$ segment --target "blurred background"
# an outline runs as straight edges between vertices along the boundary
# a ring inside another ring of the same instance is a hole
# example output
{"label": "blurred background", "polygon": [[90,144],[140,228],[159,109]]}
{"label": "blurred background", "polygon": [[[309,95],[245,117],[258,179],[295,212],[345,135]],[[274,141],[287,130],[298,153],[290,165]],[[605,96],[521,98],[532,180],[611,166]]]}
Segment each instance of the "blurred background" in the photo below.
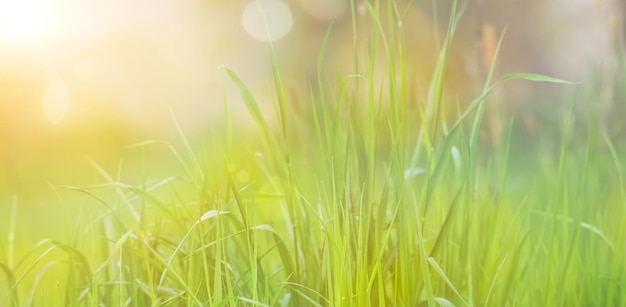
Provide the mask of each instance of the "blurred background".
{"label": "blurred background", "polygon": [[[232,113],[243,118],[247,116],[235,90],[220,66],[226,65],[235,70],[257,96],[262,107],[271,112],[271,76],[267,40],[273,41],[282,75],[288,87],[305,89],[316,79],[317,59],[325,34],[332,22],[324,69],[352,74],[353,52],[350,0],[176,0],[0,0],[0,213],[5,217],[16,194],[24,228],[53,224],[48,214],[68,205],[66,199],[58,199],[51,185],[83,185],[105,181],[89,160],[114,174],[121,160],[146,155],[145,151],[129,149],[127,145],[147,140],[180,141],[173,118],[179,122],[191,141],[199,143],[224,120],[224,96],[231,102]],[[619,0],[470,0],[462,3],[463,13],[452,49],[448,91],[465,101],[481,88],[499,36],[507,29],[497,73],[534,72],[605,88],[606,98],[591,95],[581,103],[590,107],[600,100],[608,106],[612,100],[623,99],[615,93],[620,84],[605,84],[618,69],[617,51],[624,43],[625,4]],[[416,89],[415,100],[425,93],[445,29],[451,1],[419,1],[397,0],[397,10],[406,13],[405,24],[410,79]],[[531,128],[538,115],[558,117],[564,111],[563,88],[515,81],[497,92],[505,113],[519,115]],[[159,175],[177,165],[139,166],[131,164],[124,167],[129,176]],[[150,150],[146,161],[158,161],[169,154],[165,148]],[[354,10],[358,17],[367,13],[362,0],[354,0]],[[368,28],[364,26],[357,31],[365,47]]]}

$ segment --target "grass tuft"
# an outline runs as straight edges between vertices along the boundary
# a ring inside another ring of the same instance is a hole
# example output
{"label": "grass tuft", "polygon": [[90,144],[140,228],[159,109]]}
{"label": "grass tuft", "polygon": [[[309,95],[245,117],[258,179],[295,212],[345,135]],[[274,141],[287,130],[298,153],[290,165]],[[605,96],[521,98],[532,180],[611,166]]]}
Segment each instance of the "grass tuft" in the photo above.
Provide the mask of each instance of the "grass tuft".
{"label": "grass tuft", "polygon": [[[50,305],[325,306],[464,306],[487,305],[556,306],[625,305],[626,187],[623,180],[624,146],[617,135],[590,123],[579,136],[573,124],[579,117],[572,106],[559,125],[533,140],[537,150],[519,150],[528,144],[518,139],[522,125],[517,118],[501,119],[507,126],[503,143],[491,148],[480,135],[488,133],[489,104],[507,103],[488,97],[503,83],[516,80],[573,85],[558,78],[526,73],[511,74],[495,78],[496,57],[504,40],[501,35],[484,85],[470,101],[460,101],[448,87],[446,73],[452,68],[450,51],[461,14],[453,3],[426,100],[417,102],[407,62],[406,42],[411,38],[403,27],[410,10],[394,1],[363,1],[365,11],[360,13],[357,1],[351,1],[353,56],[351,68],[327,69],[328,44],[334,32],[330,27],[320,51],[314,83],[296,85],[296,102],[287,94],[273,46],[269,44],[273,83],[269,102],[257,98],[234,70],[223,67],[256,125],[254,131],[243,130],[229,108],[232,98],[225,94],[225,124],[207,137],[207,145],[199,151],[174,118],[183,148],[161,141],[148,141],[128,146],[129,151],[149,152],[160,146],[168,149],[179,172],[157,180],[122,174],[122,168],[137,161],[125,161],[114,176],[94,161],[90,162],[104,183],[87,186],[55,186],[86,196],[75,225],[70,225],[70,244],[45,239],[21,257],[14,249],[18,229],[15,204],[9,222],[8,250],[0,265],[4,278],[0,305]],[[275,119],[262,113],[261,105],[274,103]],[[531,157],[519,168],[520,155]],[[144,164],[149,155],[143,155],[138,164]]]}

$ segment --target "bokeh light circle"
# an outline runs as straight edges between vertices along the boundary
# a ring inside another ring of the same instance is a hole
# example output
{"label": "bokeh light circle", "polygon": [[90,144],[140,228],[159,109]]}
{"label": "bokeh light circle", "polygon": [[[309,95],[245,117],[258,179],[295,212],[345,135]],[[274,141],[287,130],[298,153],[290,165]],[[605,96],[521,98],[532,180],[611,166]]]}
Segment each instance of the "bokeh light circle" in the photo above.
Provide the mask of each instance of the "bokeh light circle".
{"label": "bokeh light circle", "polygon": [[292,14],[288,6],[283,2],[279,0],[260,0],[253,1],[247,5],[242,14],[242,24],[247,34],[260,41],[275,41],[280,39],[287,35],[291,29],[293,24],[293,19]]}
{"label": "bokeh light circle", "polygon": [[43,110],[46,116],[51,123],[55,125],[59,124],[63,120],[67,113],[69,108],[69,94],[68,89],[66,83],[62,80],[57,79],[51,82],[48,86],[44,94],[43,101]]}

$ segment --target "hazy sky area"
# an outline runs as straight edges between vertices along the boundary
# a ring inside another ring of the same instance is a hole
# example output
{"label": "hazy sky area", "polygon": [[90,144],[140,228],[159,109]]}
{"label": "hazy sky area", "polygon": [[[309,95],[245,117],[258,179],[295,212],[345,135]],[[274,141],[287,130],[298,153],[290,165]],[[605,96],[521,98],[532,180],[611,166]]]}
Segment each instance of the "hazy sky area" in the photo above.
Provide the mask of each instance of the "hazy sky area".
{"label": "hazy sky area", "polygon": [[[220,65],[226,65],[235,70],[258,96],[261,105],[271,114],[271,77],[267,42],[268,34],[272,39],[286,84],[307,84],[315,79],[317,58],[325,32],[334,20],[327,52],[328,63],[323,68],[351,73],[352,36],[349,1],[336,0],[314,1],[299,0],[221,1],[109,0],[105,1],[47,0],[0,0],[0,157],[5,185],[9,185],[28,168],[42,167],[42,173],[58,173],[58,163],[50,162],[55,153],[66,158],[89,156],[105,160],[108,152],[115,152],[121,146],[142,140],[173,137],[175,131],[171,113],[189,134],[203,133],[223,120],[224,94],[231,103],[235,117],[245,113],[237,94]],[[573,0],[485,1],[471,7],[462,18],[451,59],[453,65],[449,75],[452,90],[462,92],[471,80],[480,82],[485,70],[483,58],[485,32],[496,38],[508,24],[499,73],[522,72],[544,73],[576,81],[581,80],[590,67],[610,61],[611,36],[620,31],[621,11],[610,1]],[[449,8],[448,1],[442,1],[435,19],[430,1],[415,1],[415,6],[406,10],[407,49],[417,88],[426,88],[436,56],[437,28],[441,39]],[[533,90],[527,83],[509,88],[519,101]],[[361,1],[355,1],[356,14],[365,14],[366,9]],[[397,1],[401,10],[407,9],[405,1]]]}
{"label": "hazy sky area", "polygon": [[[67,114],[51,121],[56,124],[77,117],[100,115],[100,107],[142,125],[161,125],[169,108],[192,122],[205,120],[221,108],[224,74],[218,67],[223,64],[235,68],[251,86],[264,87],[267,80],[266,26],[255,1],[86,1],[3,0],[2,5],[0,59],[1,86],[11,88],[11,97],[4,93],[3,104],[43,104],[41,100],[50,85],[63,83],[68,93]],[[467,12],[466,20],[479,19],[497,24],[498,33],[508,23],[509,29],[504,48],[515,46],[509,65],[519,69],[540,69],[573,77],[586,68],[583,60],[597,58],[608,49],[608,30],[611,21],[609,5],[587,0],[569,1],[553,0],[544,2],[528,1],[524,10],[519,11],[520,1],[502,1],[493,5],[485,1],[483,12]],[[270,33],[276,40],[276,49],[289,74],[289,65],[314,62],[320,46],[316,46],[331,20],[336,17],[337,34],[349,30],[349,5],[347,1],[319,1],[317,6],[308,1],[263,0],[258,3],[264,8]],[[348,43],[330,45],[331,54],[351,47]],[[432,14],[428,11],[410,14],[409,18],[429,19]],[[426,29],[414,29],[416,37],[433,29]],[[42,115],[29,112],[32,121],[39,121]],[[28,97],[15,92],[28,87]],[[311,47],[303,51],[301,45]],[[66,108],[60,105],[60,114]],[[422,20],[424,25],[432,20]]]}

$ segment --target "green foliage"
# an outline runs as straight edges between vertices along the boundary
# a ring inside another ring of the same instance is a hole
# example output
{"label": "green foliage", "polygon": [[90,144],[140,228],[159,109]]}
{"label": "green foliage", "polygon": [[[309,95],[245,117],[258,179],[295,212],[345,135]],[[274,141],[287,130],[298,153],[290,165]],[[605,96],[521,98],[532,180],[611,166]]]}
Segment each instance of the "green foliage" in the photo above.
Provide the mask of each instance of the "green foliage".
{"label": "green foliage", "polygon": [[[559,79],[531,74],[510,74],[491,84],[493,69],[482,92],[458,114],[448,130],[445,115],[456,111],[444,90],[448,53],[457,19],[455,2],[427,101],[412,109],[405,64],[404,33],[391,1],[364,1],[373,26],[369,38],[354,37],[372,42],[369,50],[354,50],[354,56],[368,59],[366,70],[338,77],[320,69],[315,86],[300,85],[298,95],[309,98],[296,106],[287,99],[272,48],[271,55],[279,130],[275,130],[244,82],[230,68],[224,68],[259,130],[237,135],[228,107],[224,132],[213,136],[204,150],[197,154],[179,127],[187,159],[167,143],[182,172],[171,178],[134,185],[124,183],[96,165],[106,184],[69,188],[89,196],[99,213],[87,209],[73,228],[73,244],[44,240],[14,264],[12,252],[0,264],[5,280],[0,305],[33,304],[37,305],[310,306],[466,306],[483,305],[555,306],[624,305],[626,301],[625,275],[626,255],[626,197],[623,177],[623,144],[614,144],[610,134],[590,126],[582,148],[570,138],[572,112],[564,120],[561,134],[541,137],[543,143],[561,143],[558,157],[551,148],[542,148],[539,165],[526,172],[511,172],[510,150],[515,123],[510,121],[507,140],[499,150],[483,151],[478,136],[488,95],[503,82],[516,79],[567,84]],[[382,44],[387,71],[376,71],[378,44]],[[147,149],[164,143],[146,142],[131,147]],[[388,12],[388,24],[381,23],[383,12]],[[376,74],[384,74],[383,84],[377,83]],[[320,64],[327,51],[323,45],[320,54]]]}

